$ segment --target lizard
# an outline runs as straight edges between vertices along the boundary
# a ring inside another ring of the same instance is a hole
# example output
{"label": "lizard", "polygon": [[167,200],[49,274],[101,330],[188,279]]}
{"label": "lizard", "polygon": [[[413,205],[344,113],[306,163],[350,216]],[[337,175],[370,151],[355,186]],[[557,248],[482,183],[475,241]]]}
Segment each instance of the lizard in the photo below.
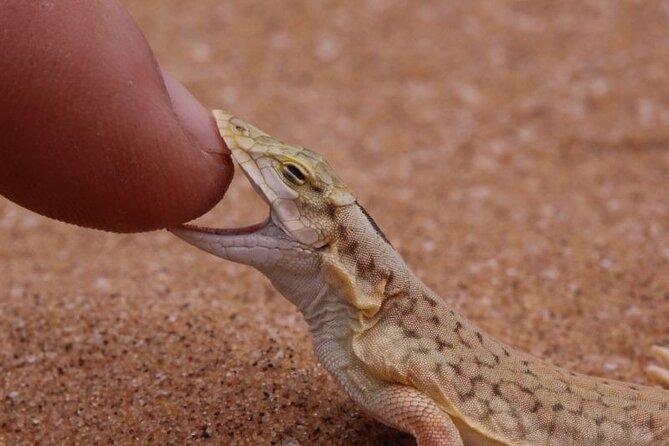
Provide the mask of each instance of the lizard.
{"label": "lizard", "polygon": [[[354,195],[320,154],[303,147],[286,144],[227,112],[214,110],[219,133],[252,186],[270,207],[270,215],[265,221],[245,228],[221,229],[184,225],[169,229],[178,237],[199,248],[227,260],[252,266],[268,277],[274,287],[300,310],[308,324],[317,358],[345,393],[366,413],[386,425],[413,434],[419,446],[513,446],[550,445],[669,446],[669,390],[589,376],[564,369],[512,347],[479,329],[419,280]],[[654,346],[653,353],[659,363],[648,370],[662,385],[669,387],[669,348]]]}

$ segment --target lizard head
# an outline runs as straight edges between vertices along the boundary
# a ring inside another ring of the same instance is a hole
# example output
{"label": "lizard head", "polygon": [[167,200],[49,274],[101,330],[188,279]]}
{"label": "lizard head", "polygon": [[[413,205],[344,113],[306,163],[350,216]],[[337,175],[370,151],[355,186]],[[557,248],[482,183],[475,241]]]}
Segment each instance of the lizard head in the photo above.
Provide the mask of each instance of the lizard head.
{"label": "lizard head", "polygon": [[356,199],[335,173],[322,156],[306,148],[289,145],[279,141],[253,126],[226,112],[217,109],[214,113],[220,133],[235,159],[255,189],[270,206],[270,214],[272,221],[294,239],[302,244],[318,248],[327,244],[333,229],[333,208],[353,203]]}
{"label": "lizard head", "polygon": [[[335,213],[337,208],[355,203],[355,197],[338,177],[322,156],[306,148],[285,144],[255,127],[224,111],[216,110],[214,114],[221,135],[236,161],[255,190],[270,205],[270,217],[264,222],[244,228],[228,229],[205,228],[189,225],[171,229],[173,233],[188,242],[217,256],[256,267],[264,271],[282,246],[281,256],[288,257],[290,251],[299,251],[302,255],[317,251],[327,245],[336,235]],[[277,265],[271,264],[273,270]]]}

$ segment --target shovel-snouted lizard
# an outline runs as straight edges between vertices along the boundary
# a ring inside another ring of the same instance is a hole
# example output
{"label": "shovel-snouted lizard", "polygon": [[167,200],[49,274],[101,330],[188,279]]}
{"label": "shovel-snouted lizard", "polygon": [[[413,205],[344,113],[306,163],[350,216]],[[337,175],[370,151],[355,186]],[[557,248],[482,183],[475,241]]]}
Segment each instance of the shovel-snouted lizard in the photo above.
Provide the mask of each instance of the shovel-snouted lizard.
{"label": "shovel-snouted lizard", "polygon": [[[669,445],[669,390],[591,377],[566,370],[510,347],[482,331],[458,313],[417,278],[349,190],[320,155],[304,148],[287,145],[224,111],[214,111],[220,133],[252,185],[270,206],[270,217],[263,223],[240,229],[210,229],[187,225],[172,231],[191,244],[222,258],[253,266],[267,276],[275,287],[301,310],[311,330],[316,355],[346,393],[367,413],[385,424],[413,434],[419,446],[492,445],[533,445],[614,446]],[[669,385],[669,349],[656,347],[654,352],[659,364],[649,370],[662,384]]]}

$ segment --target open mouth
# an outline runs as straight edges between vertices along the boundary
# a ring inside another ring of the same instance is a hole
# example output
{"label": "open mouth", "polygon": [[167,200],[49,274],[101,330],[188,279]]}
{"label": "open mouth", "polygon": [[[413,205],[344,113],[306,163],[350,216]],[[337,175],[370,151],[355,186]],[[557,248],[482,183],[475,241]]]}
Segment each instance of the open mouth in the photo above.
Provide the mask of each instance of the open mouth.
{"label": "open mouth", "polygon": [[225,112],[216,109],[214,113],[222,138],[231,151],[233,158],[249,181],[253,188],[270,207],[269,217],[260,223],[239,228],[225,229],[210,228],[193,225],[184,225],[171,231],[182,238],[189,237],[249,235],[269,231],[271,226],[275,226],[287,237],[296,242],[307,245],[316,245],[319,241],[319,233],[308,225],[298,206],[299,193],[284,181],[285,174],[281,174],[278,169],[285,165],[277,158],[284,152],[290,153],[302,150],[288,146],[275,140],[268,135]]}
{"label": "open mouth", "polygon": [[263,178],[257,165],[253,162],[247,161],[241,164],[239,149],[234,149],[231,151],[233,157],[256,193],[261,196],[264,201],[270,205],[270,215],[262,221],[258,223],[246,226],[235,228],[214,228],[201,226],[193,224],[183,224],[178,228],[197,232],[216,235],[245,235],[254,233],[265,227],[273,221],[271,202],[267,196],[266,186],[263,181],[262,185],[258,183]]}
{"label": "open mouth", "polygon": [[192,224],[183,224],[178,228],[204,233],[216,235],[245,235],[254,233],[263,228],[271,221],[271,217],[267,217],[266,219],[258,223],[246,226],[235,228],[213,228],[200,226]]}

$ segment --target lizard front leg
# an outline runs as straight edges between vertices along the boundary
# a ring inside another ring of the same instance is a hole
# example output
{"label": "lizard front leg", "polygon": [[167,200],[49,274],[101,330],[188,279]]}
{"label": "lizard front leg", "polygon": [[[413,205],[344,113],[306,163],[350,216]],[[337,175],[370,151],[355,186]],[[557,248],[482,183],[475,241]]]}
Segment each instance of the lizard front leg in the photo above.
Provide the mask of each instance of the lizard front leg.
{"label": "lizard front leg", "polygon": [[442,410],[429,398],[414,388],[395,384],[390,384],[374,394],[362,404],[368,412],[384,423],[411,434],[415,437],[418,446],[463,446],[463,441],[457,428],[449,416]]}
{"label": "lizard front leg", "polygon": [[646,371],[649,376],[665,388],[669,388],[669,348],[655,345],[651,349],[651,353],[659,365],[651,365],[647,367]]}

